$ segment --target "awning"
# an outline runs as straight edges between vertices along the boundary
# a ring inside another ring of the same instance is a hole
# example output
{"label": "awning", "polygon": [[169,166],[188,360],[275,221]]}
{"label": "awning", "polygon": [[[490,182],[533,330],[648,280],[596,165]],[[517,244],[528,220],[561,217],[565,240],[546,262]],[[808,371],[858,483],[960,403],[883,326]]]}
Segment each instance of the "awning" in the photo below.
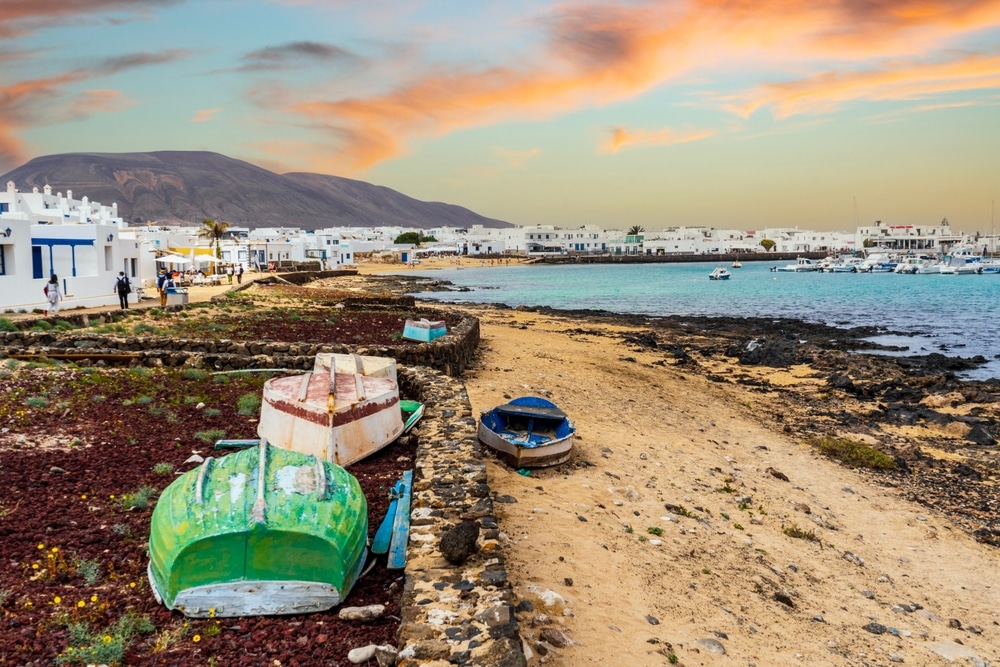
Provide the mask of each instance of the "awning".
{"label": "awning", "polygon": [[216,263],[222,263],[222,260],[210,255],[194,255],[193,258],[195,263],[203,262]]}
{"label": "awning", "polygon": [[188,258],[177,255],[164,255],[155,259],[156,262],[167,264],[174,264],[183,265],[191,263]]}

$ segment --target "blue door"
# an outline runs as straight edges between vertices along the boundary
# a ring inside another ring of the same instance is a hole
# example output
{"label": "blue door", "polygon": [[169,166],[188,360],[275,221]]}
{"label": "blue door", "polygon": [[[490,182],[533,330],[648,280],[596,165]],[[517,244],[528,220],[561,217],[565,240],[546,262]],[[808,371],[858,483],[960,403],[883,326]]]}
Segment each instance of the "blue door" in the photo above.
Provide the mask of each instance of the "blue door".
{"label": "blue door", "polygon": [[44,278],[43,272],[42,251],[41,246],[32,246],[32,264],[33,278],[38,279]]}

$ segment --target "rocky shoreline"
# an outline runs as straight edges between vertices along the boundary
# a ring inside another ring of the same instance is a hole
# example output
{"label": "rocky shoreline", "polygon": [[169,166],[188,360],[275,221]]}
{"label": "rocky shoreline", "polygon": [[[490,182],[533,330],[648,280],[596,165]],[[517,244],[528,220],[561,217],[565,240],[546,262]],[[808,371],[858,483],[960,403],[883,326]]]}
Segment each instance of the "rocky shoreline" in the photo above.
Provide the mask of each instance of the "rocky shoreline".
{"label": "rocky shoreline", "polygon": [[[709,380],[742,384],[766,395],[768,408],[757,415],[759,420],[804,440],[838,433],[868,444],[893,458],[895,469],[866,471],[881,484],[897,488],[903,497],[946,514],[981,542],[1000,548],[1000,503],[996,487],[1000,477],[1000,447],[996,444],[1000,426],[1000,380],[965,380],[956,374],[987,362],[982,356],[966,357],[938,352],[901,356],[899,347],[872,342],[869,338],[889,334],[906,336],[915,334],[872,327],[846,328],[785,318],[626,315],[600,310],[564,310],[541,306],[518,306],[516,310],[554,316],[580,323],[575,333],[619,337],[637,349],[661,351],[667,361],[704,374]],[[375,281],[390,290],[423,291],[459,291],[450,282],[413,276],[379,276]],[[801,382],[776,384],[767,377],[771,372],[798,368]],[[466,302],[451,305],[472,310],[511,310],[510,305]],[[613,327],[622,325],[642,329],[643,333],[612,333]]]}

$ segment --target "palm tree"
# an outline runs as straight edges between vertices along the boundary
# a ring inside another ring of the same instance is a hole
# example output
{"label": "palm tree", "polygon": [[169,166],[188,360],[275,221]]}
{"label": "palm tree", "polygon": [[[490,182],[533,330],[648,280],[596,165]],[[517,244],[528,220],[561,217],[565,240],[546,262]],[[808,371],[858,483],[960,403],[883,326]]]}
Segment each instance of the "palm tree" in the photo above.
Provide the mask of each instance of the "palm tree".
{"label": "palm tree", "polygon": [[221,259],[221,251],[220,242],[230,227],[230,223],[224,221],[220,222],[209,219],[202,220],[202,226],[197,233],[199,237],[207,237],[215,247],[215,253],[216,258]]}
{"label": "palm tree", "polygon": [[644,233],[645,229],[639,225],[634,225],[628,229],[627,235],[632,236],[637,236]]}

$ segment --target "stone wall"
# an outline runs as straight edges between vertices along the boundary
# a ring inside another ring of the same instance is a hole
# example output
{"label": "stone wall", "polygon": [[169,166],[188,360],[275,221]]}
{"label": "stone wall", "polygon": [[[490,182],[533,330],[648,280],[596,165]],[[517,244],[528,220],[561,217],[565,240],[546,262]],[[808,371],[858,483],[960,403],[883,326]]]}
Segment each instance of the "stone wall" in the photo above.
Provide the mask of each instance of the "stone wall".
{"label": "stone wall", "polygon": [[[428,343],[412,343],[396,345],[356,346],[341,344],[322,344],[195,339],[180,339],[152,336],[124,336],[90,333],[83,331],[21,331],[0,333],[0,355],[31,354],[48,356],[52,358],[114,358],[110,355],[127,355],[148,366],[186,366],[210,368],[214,370],[237,370],[249,368],[278,368],[311,369],[317,353],[351,353],[395,358],[400,364],[430,367],[452,376],[459,376],[470,362],[479,343],[480,333],[478,318],[466,316],[444,336]],[[116,311],[88,318],[110,323],[119,317]],[[81,318],[77,325],[85,325],[87,316],[72,316]]]}
{"label": "stone wall", "polygon": [[[424,368],[400,368],[400,386],[409,396],[416,392],[430,417],[419,422],[415,432],[419,438],[414,474],[410,532],[398,646],[400,650],[398,665],[405,667],[463,665],[471,667],[519,667],[526,664],[515,614],[513,593],[508,580],[481,447],[476,434],[477,423],[464,385],[458,380]],[[478,551],[460,566],[447,562],[440,550],[441,535],[465,519],[480,523]]]}

